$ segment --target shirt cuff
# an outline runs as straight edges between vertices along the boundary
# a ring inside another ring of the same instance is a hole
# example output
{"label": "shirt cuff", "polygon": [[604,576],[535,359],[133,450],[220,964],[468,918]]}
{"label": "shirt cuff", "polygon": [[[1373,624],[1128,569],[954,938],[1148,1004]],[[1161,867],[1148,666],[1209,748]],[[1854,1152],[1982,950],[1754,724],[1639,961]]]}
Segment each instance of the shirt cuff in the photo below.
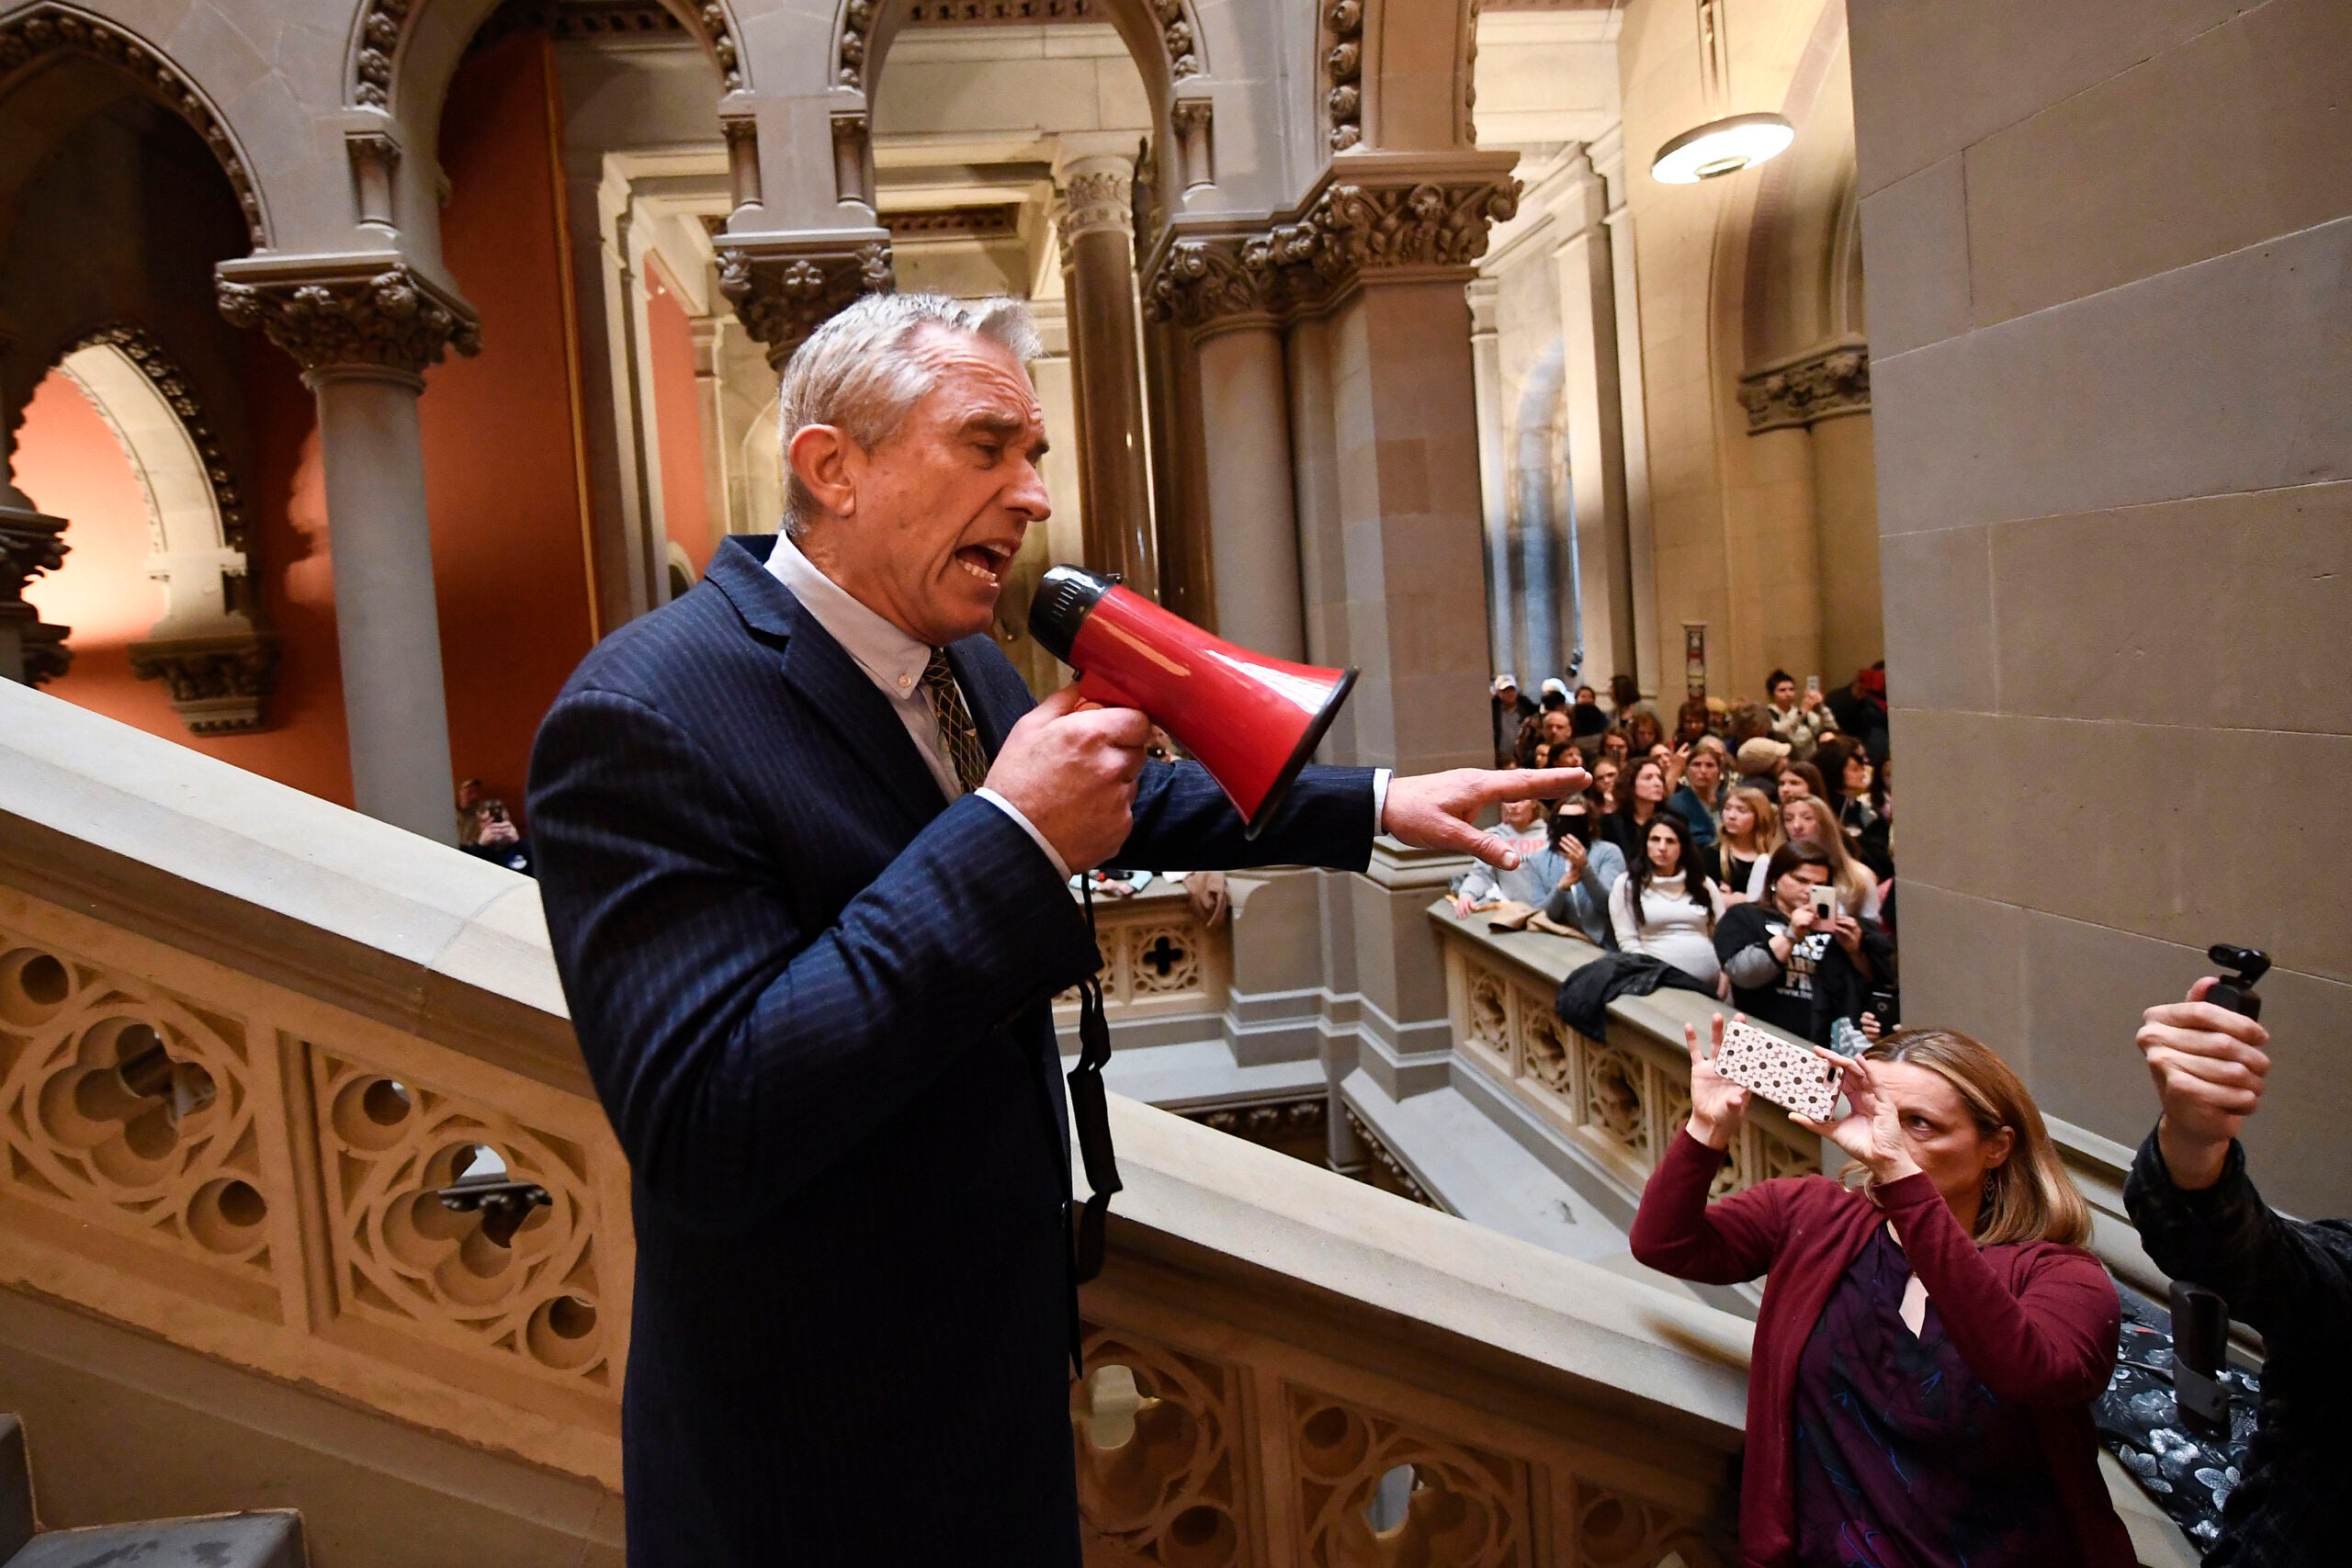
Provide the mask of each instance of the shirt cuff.
{"label": "shirt cuff", "polygon": [[1055,868],[1061,879],[1067,881],[1071,874],[1070,869],[1050,843],[1023,813],[998,792],[984,785],[972,793],[988,801],[1009,816],[1037,846]]}
{"label": "shirt cuff", "polygon": [[1373,771],[1372,791],[1374,816],[1372,829],[1374,839],[1385,832],[1385,809],[1393,771],[1385,768],[1377,768]]}

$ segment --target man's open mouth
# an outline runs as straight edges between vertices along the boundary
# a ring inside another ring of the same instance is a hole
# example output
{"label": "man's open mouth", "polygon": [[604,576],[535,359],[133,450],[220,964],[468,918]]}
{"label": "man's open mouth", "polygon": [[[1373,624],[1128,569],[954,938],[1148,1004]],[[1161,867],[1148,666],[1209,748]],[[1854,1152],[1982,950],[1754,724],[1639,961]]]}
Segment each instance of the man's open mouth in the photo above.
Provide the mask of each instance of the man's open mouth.
{"label": "man's open mouth", "polygon": [[980,544],[964,547],[956,551],[955,558],[963,569],[992,588],[1001,587],[1001,572],[1017,553],[1012,546]]}

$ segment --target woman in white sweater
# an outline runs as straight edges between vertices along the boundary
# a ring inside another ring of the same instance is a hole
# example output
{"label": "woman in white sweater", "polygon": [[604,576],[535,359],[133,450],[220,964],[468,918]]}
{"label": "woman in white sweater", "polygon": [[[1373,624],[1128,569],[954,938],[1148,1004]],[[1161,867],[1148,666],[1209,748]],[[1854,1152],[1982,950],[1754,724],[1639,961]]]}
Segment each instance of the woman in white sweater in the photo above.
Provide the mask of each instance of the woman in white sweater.
{"label": "woman in white sweater", "polygon": [[1720,967],[1713,939],[1714,920],[1723,908],[1721,892],[1712,880],[1696,871],[1695,852],[1688,826],[1676,814],[1662,811],[1648,823],[1644,854],[1611,891],[1611,927],[1623,952],[1654,956],[1721,990]]}

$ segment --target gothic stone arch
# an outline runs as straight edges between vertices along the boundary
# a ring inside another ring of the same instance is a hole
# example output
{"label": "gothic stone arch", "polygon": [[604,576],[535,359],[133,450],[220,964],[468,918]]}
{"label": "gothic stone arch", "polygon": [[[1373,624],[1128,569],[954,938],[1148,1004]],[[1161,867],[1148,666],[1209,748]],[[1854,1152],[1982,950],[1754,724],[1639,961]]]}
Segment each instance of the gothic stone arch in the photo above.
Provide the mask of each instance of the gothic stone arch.
{"label": "gothic stone arch", "polygon": [[206,737],[249,732],[265,728],[267,699],[275,686],[278,655],[277,640],[258,626],[248,511],[218,434],[193,386],[155,339],[136,322],[118,321],[82,335],[58,362],[112,428],[147,502],[151,544],[146,571],[166,591],[166,611],[147,637],[130,649],[134,674],[165,682],[173,706],[195,735]]}
{"label": "gothic stone arch", "polygon": [[256,180],[221,115],[168,58],[119,25],[72,6],[47,0],[0,18],[0,100],[41,64],[63,54],[78,54],[110,64],[130,75],[146,93],[185,119],[219,161],[243,211],[254,250],[268,248],[271,224]]}

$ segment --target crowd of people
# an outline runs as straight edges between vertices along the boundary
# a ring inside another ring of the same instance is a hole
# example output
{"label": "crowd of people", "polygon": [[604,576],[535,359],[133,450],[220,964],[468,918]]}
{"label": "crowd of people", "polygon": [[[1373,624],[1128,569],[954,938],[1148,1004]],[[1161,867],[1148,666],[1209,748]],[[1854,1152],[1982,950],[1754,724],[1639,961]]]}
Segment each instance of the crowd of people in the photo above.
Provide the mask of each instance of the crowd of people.
{"label": "crowd of people", "polygon": [[[1748,1111],[1750,1092],[1714,1069],[1726,1020],[1688,1032],[1692,1112],[1646,1185],[1629,1240],[1638,1260],[1679,1278],[1721,1285],[1768,1278],[1754,1340],[1740,1517],[1742,1558],[1753,1563],[2122,1568],[2140,1561],[2099,1471],[2101,1406],[2117,1366],[2122,1318],[2115,1285],[2089,1249],[2092,1219],[2022,1078],[1985,1045],[1954,1031],[1897,1024],[1894,875],[1883,669],[1874,666],[1837,694],[1774,671],[1761,703],[1684,702],[1670,731],[1622,678],[1608,697],[1552,681],[1530,702],[1506,675],[1494,691],[1498,765],[1582,765],[1593,784],[1550,811],[1513,807],[1495,832],[1521,854],[1513,871],[1476,873],[1456,887],[1456,913],[1514,900],[1601,947],[1668,965],[1747,1016],[1815,1043],[1843,1102],[1828,1122],[1795,1121],[1851,1156],[1844,1176],[1773,1179],[1717,1198],[1712,1190]],[[2227,1460],[2197,1459],[2176,1431],[2166,1454],[2199,1469],[2194,1538],[2209,1568],[2271,1568],[2331,1561],[2352,1529],[2352,1495],[2338,1489],[2352,1442],[2328,1416],[2352,1385],[2335,1345],[2352,1315],[2352,1223],[2291,1221],[2267,1207],[2249,1178],[2238,1131],[2262,1102],[2268,1036],[2248,1008],[2199,981],[2185,1001],[2148,1009],[2136,1041],[2162,1108],[2131,1169],[2124,1200],[2148,1255],[2166,1273],[2215,1289],[2266,1343],[2256,1416]],[[1868,1041],[1826,1049],[1842,1019]],[[2188,1495],[2159,1472],[2151,1492]]]}
{"label": "crowd of people", "polygon": [[1774,670],[1758,702],[1730,704],[1694,694],[1678,706],[1671,730],[1628,676],[1611,679],[1606,706],[1594,688],[1548,679],[1532,700],[1508,673],[1496,680],[1492,707],[1498,766],[1582,766],[1592,777],[1589,788],[1546,812],[1532,804],[1509,808],[1494,832],[1521,857],[1515,871],[1473,870],[1454,889],[1456,914],[1506,903],[1523,905],[1610,951],[1657,959],[1773,1025],[1827,1045],[1841,1020],[1872,1039],[1895,1024],[1898,1012],[1893,818],[1883,665],[1862,671],[1835,694]]}

